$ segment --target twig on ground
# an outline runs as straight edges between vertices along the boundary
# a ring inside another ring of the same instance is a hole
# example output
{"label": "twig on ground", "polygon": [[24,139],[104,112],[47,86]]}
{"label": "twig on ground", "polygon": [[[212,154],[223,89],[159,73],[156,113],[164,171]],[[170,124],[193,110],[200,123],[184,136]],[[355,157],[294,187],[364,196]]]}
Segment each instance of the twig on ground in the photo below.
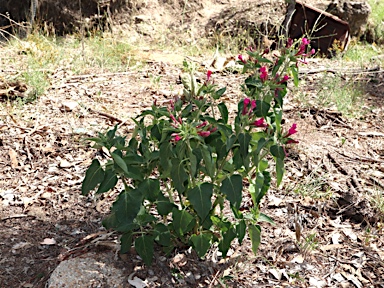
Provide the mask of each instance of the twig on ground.
{"label": "twig on ground", "polygon": [[124,121],[117,117],[108,113],[100,111],[95,110],[91,108],[86,107],[86,109],[90,112],[97,114],[98,114],[107,118],[111,120],[119,123],[123,123]]}

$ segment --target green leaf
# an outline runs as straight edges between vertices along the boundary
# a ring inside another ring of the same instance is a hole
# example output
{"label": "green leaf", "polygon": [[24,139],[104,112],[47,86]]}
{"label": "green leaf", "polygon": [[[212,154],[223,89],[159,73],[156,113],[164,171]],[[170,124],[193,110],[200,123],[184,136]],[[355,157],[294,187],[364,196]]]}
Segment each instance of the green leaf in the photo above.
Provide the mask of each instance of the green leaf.
{"label": "green leaf", "polygon": [[236,174],[237,175],[232,175],[232,176],[223,180],[222,184],[220,188],[220,191],[227,196],[227,198],[230,202],[232,206],[233,206],[238,210],[240,207],[241,202],[242,198],[242,188],[243,190],[242,182],[242,178],[241,176]]}
{"label": "green leaf", "polygon": [[235,229],[231,227],[229,230],[224,233],[223,232],[223,237],[221,241],[219,243],[218,247],[220,251],[221,253],[222,251],[222,257],[225,258],[233,240],[236,236],[236,232]]}
{"label": "green leaf", "polygon": [[129,252],[132,246],[132,237],[133,233],[131,231],[126,233],[125,233],[121,236],[120,241],[121,245],[120,249],[120,253],[125,253]]}
{"label": "green leaf", "polygon": [[208,177],[209,175],[212,179],[214,176],[215,169],[211,153],[208,146],[204,145],[201,150],[202,156],[204,161],[205,167],[207,171]]}
{"label": "green leaf", "polygon": [[196,211],[202,222],[205,221],[205,220],[209,213],[212,207],[211,196],[212,198],[213,192],[213,184],[209,183],[204,183],[198,186],[197,186],[188,192],[188,199],[193,206],[194,210]]}
{"label": "green leaf", "polygon": [[285,152],[283,147],[278,145],[274,145],[270,147],[270,151],[273,156],[275,157],[283,160],[285,157]]}
{"label": "green leaf", "polygon": [[266,222],[270,224],[275,225],[275,224],[272,218],[271,218],[265,214],[264,213],[260,213],[259,215],[258,222]]}
{"label": "green leaf", "polygon": [[144,195],[144,199],[145,197],[147,201],[154,202],[156,201],[158,196],[161,191],[160,190],[160,181],[157,179],[145,179],[144,181],[140,183],[137,189],[141,191],[142,195]]}
{"label": "green leaf", "polygon": [[170,202],[169,198],[165,197],[161,192],[158,196],[157,203],[157,210],[160,215],[165,216],[172,212],[172,211],[176,206],[176,205]]}
{"label": "green leaf", "polygon": [[194,226],[196,221],[194,217],[186,211],[184,210],[179,210],[175,208],[173,210],[172,209],[173,227],[177,235],[182,236],[186,233],[190,231],[191,231]]}
{"label": "green leaf", "polygon": [[241,245],[242,242],[245,236],[246,232],[246,225],[245,220],[241,220],[236,226],[236,232],[239,244]]}
{"label": "green leaf", "polygon": [[173,181],[173,183],[175,187],[179,193],[183,193],[185,190],[185,186],[184,181],[188,180],[188,176],[186,172],[185,171],[183,163],[178,159],[174,158],[172,160],[171,177]]}
{"label": "green leaf", "polygon": [[148,224],[151,224],[158,220],[157,219],[157,218],[148,212],[146,208],[143,206],[141,206],[140,210],[137,215],[135,219],[135,223],[142,227]]}
{"label": "green leaf", "polygon": [[251,183],[249,189],[254,205],[257,206],[265,195],[269,189],[270,185],[271,179],[270,175],[268,171],[264,171],[262,172],[258,172],[256,175],[255,183]]}
{"label": "green leaf", "polygon": [[96,193],[97,194],[103,193],[108,191],[114,187],[117,183],[118,179],[114,170],[110,169],[105,171],[104,178],[99,187]]}
{"label": "green leaf", "polygon": [[206,253],[210,247],[211,245],[211,240],[212,236],[210,234],[204,233],[198,235],[194,234],[190,237],[191,242],[193,243],[193,247],[197,253],[200,258],[202,258]]}
{"label": "green leaf", "polygon": [[189,155],[191,170],[191,175],[192,177],[196,177],[197,167],[198,166],[197,159],[196,155],[191,152]]}
{"label": "green leaf", "polygon": [[240,134],[239,135],[239,140],[240,148],[240,152],[243,158],[243,159],[248,155],[249,149],[249,144],[251,140],[251,135],[248,133],[242,133]]}
{"label": "green leaf", "polygon": [[89,192],[94,189],[97,185],[103,181],[104,177],[104,171],[101,166],[99,161],[96,159],[94,159],[89,167],[86,172],[86,175],[83,181],[82,186],[82,195],[88,195]]}
{"label": "green leaf", "polygon": [[167,226],[162,223],[158,223],[155,227],[154,230],[155,236],[156,234],[155,241],[157,241],[160,245],[165,246],[169,246],[171,243],[171,235],[169,230]]}
{"label": "green leaf", "polygon": [[155,138],[158,141],[162,140],[161,139],[161,131],[159,127],[159,125],[155,124],[151,129],[151,137]]}
{"label": "green leaf", "polygon": [[266,102],[261,100],[256,100],[256,106],[255,110],[254,110],[257,117],[262,117],[264,118],[268,116],[268,113],[271,105]]}
{"label": "green leaf", "polygon": [[252,246],[252,250],[254,254],[256,254],[261,241],[261,227],[258,225],[254,225],[250,224],[248,225],[249,235],[251,240]]}
{"label": "green leaf", "polygon": [[162,177],[168,177],[170,171],[172,166],[171,164],[171,160],[173,156],[172,149],[172,145],[169,141],[161,143],[159,148],[160,150],[160,162],[162,170]]}
{"label": "green leaf", "polygon": [[187,118],[190,114],[192,110],[193,106],[192,104],[188,104],[183,110],[181,114],[182,119],[183,118]]}
{"label": "green leaf", "polygon": [[260,162],[259,160],[258,166],[258,170],[261,172],[262,172],[268,168],[268,160],[264,159],[263,158]]}
{"label": "green leaf", "polygon": [[116,228],[119,224],[118,219],[117,221],[116,213],[112,211],[111,214],[106,217],[102,220],[102,225],[107,229]]}
{"label": "green leaf", "polygon": [[228,139],[227,137],[226,146],[226,148],[227,152],[232,149],[233,149],[234,144],[236,140],[236,136],[235,135],[231,135]]}
{"label": "green leaf", "polygon": [[243,159],[240,152],[240,149],[235,149],[233,153],[233,154],[232,160],[234,165],[235,170],[237,170],[241,169],[244,163],[243,164]]}
{"label": "green leaf", "polygon": [[109,130],[106,134],[106,135],[110,141],[114,138],[117,130],[118,125],[115,125],[113,129]]}
{"label": "green leaf", "polygon": [[221,88],[213,93],[212,96],[215,100],[219,99],[225,92],[226,91],[226,87],[222,87],[224,88]]}
{"label": "green leaf", "polygon": [[119,196],[117,200],[113,203],[112,210],[116,215],[117,220],[122,224],[118,226],[123,226],[131,224],[137,215],[140,210],[143,197],[141,190],[136,189],[128,191],[123,191]]}
{"label": "green leaf", "polygon": [[225,103],[223,102],[222,102],[218,104],[218,108],[220,112],[221,116],[222,119],[224,124],[227,124],[228,122],[228,115],[229,115],[227,107]]}
{"label": "green leaf", "polygon": [[299,83],[298,68],[297,69],[296,65],[292,65],[291,67],[290,65],[291,70],[294,80],[294,85],[297,87]]}
{"label": "green leaf", "polygon": [[277,186],[279,186],[280,185],[284,175],[285,170],[284,167],[284,160],[280,158],[277,158],[276,161],[276,170]]}
{"label": "green leaf", "polygon": [[115,152],[111,153],[111,155],[116,165],[122,169],[124,173],[128,174],[128,170],[127,165],[124,160],[123,160],[121,156],[118,155],[116,151],[118,151],[117,149]]}
{"label": "green leaf", "polygon": [[135,239],[135,248],[140,257],[141,257],[146,265],[149,266],[151,265],[154,251],[154,240],[152,236],[147,235],[143,235]]}

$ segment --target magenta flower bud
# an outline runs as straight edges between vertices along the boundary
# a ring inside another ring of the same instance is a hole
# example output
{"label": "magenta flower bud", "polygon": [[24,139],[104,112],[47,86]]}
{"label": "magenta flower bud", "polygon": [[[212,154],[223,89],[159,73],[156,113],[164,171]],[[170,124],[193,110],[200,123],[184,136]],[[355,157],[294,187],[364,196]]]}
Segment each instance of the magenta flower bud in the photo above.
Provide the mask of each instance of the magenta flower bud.
{"label": "magenta flower bud", "polygon": [[205,121],[203,122],[197,126],[195,127],[198,129],[206,126],[208,123],[209,122]]}
{"label": "magenta flower bud", "polygon": [[263,51],[262,56],[263,56],[269,53],[271,51],[269,50],[271,49],[267,48]]}
{"label": "magenta flower bud", "polygon": [[173,121],[174,122],[178,124],[179,123],[176,118],[175,118],[173,114],[170,114],[170,117]]}
{"label": "magenta flower bud", "polygon": [[268,124],[263,121],[265,121],[264,118],[261,118],[257,120],[252,123],[252,125],[256,126],[254,127],[259,127],[264,128],[268,127]]}
{"label": "magenta flower bud", "polygon": [[284,75],[282,81],[282,83],[286,82],[291,78],[287,75]]}
{"label": "magenta flower bud", "polygon": [[207,83],[209,81],[212,74],[212,71],[210,70],[208,70],[207,73],[206,77],[207,75]]}
{"label": "magenta flower bud", "polygon": [[304,37],[302,40],[302,45],[306,45],[305,46],[310,44],[310,41],[306,38]]}
{"label": "magenta flower bud", "polygon": [[245,64],[246,64],[246,62],[242,55],[240,54],[239,53],[238,58],[239,60]]}
{"label": "magenta flower bud", "polygon": [[297,129],[297,124],[295,123],[293,123],[286,136],[284,137],[288,137],[296,133],[297,133],[296,127]]}
{"label": "magenta flower bud", "polygon": [[265,82],[268,78],[268,73],[267,68],[266,66],[262,66],[259,70],[260,74],[260,78],[262,82]]}
{"label": "magenta flower bud", "polygon": [[287,82],[290,78],[288,75],[284,75],[282,80],[281,80],[276,84],[282,84]]}
{"label": "magenta flower bud", "polygon": [[199,135],[203,137],[207,137],[212,133],[209,131],[199,131],[198,134]]}
{"label": "magenta flower bud", "polygon": [[299,142],[299,141],[291,139],[290,139],[285,143],[288,144],[298,144]]}
{"label": "magenta flower bud", "polygon": [[286,44],[286,48],[290,48],[293,44],[293,39],[289,38],[288,39]]}
{"label": "magenta flower bud", "polygon": [[171,141],[176,142],[180,141],[182,138],[179,134],[175,133],[174,133],[170,136],[174,137],[171,139]]}
{"label": "magenta flower bud", "polygon": [[213,133],[219,129],[217,127],[213,127],[215,128],[211,128],[210,131],[209,129],[210,133]]}
{"label": "magenta flower bud", "polygon": [[251,108],[250,112],[253,111],[256,107],[256,100],[252,100],[251,103]]}
{"label": "magenta flower bud", "polygon": [[243,102],[243,108],[242,115],[243,115],[247,114],[248,108],[246,107],[250,104],[251,100],[249,98],[245,98]]}

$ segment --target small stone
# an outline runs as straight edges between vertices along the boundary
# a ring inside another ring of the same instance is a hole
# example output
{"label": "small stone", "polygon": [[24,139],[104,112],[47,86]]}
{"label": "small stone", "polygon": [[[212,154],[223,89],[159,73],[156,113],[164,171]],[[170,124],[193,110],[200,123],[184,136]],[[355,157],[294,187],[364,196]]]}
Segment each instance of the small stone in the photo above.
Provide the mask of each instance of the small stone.
{"label": "small stone", "polygon": [[61,110],[66,112],[70,112],[72,111],[80,105],[77,102],[73,101],[67,101],[62,103]]}
{"label": "small stone", "polygon": [[60,168],[68,168],[72,166],[72,163],[68,162],[68,161],[64,159],[62,160],[61,161],[59,165]]}

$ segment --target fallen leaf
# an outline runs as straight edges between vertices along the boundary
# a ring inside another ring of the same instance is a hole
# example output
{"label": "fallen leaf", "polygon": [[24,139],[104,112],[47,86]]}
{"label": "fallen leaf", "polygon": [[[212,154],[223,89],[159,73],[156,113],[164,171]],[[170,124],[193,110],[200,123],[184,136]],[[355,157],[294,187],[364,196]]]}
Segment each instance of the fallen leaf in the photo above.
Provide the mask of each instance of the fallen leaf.
{"label": "fallen leaf", "polygon": [[283,274],[281,270],[274,269],[270,269],[269,272],[271,274],[278,280],[281,280],[282,276],[282,274]]}
{"label": "fallen leaf", "polygon": [[56,242],[54,238],[46,238],[41,242],[39,243],[42,245],[55,245],[56,243]]}
{"label": "fallen leaf", "polygon": [[324,280],[320,280],[316,278],[312,277],[310,277],[309,282],[310,286],[319,287],[319,288],[324,287],[327,285],[326,281]]}
{"label": "fallen leaf", "polygon": [[291,262],[294,263],[302,264],[304,261],[304,257],[302,255],[298,255],[292,259]]}
{"label": "fallen leaf", "polygon": [[144,281],[136,276],[132,279],[128,279],[129,284],[136,288],[143,288],[148,286],[146,282],[147,281]]}
{"label": "fallen leaf", "polygon": [[339,244],[339,242],[341,235],[339,233],[336,233],[332,234],[332,243],[335,244]]}
{"label": "fallen leaf", "polygon": [[9,154],[11,162],[11,167],[14,168],[18,167],[17,152],[11,148],[9,150]]}

